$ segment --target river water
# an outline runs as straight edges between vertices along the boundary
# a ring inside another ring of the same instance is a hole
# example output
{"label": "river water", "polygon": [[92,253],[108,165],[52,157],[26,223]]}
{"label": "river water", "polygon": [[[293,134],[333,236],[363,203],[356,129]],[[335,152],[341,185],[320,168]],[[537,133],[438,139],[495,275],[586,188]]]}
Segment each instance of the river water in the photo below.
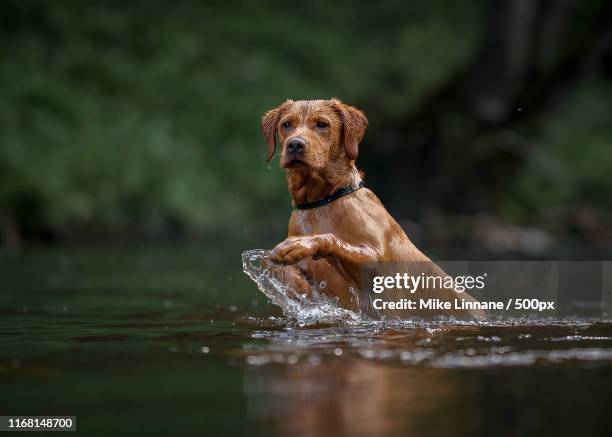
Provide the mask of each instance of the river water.
{"label": "river water", "polygon": [[486,435],[603,435],[611,432],[607,413],[612,397],[612,325],[609,321],[515,320],[476,323],[371,321],[336,308],[331,301],[315,306],[301,305],[291,308],[277,296],[266,297],[243,271],[239,253],[236,249],[216,250],[190,246],[174,247],[37,249],[18,257],[0,257],[0,409],[2,415],[76,415],[78,432],[88,435],[106,435],[136,432],[152,435]]}

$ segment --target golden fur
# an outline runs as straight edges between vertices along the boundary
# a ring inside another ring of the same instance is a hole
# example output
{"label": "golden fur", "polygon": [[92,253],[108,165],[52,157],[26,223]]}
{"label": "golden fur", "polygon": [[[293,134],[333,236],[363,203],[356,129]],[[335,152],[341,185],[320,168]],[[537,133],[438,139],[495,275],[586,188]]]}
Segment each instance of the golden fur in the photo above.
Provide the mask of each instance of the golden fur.
{"label": "golden fur", "polygon": [[[278,264],[277,274],[298,292],[309,293],[314,282],[326,281],[325,293],[338,298],[340,304],[346,308],[359,309],[359,303],[351,288],[362,289],[362,268],[368,263],[413,263],[423,261],[423,268],[444,276],[442,271],[414,246],[397,222],[393,219],[373,192],[365,187],[321,207],[306,210],[294,209],[289,221],[288,237],[272,250],[270,260]],[[329,100],[295,101],[289,100],[264,114],[261,127],[268,146],[268,161],[275,153],[277,135],[281,146],[280,164],[286,174],[289,191],[295,204],[312,202],[332,194],[339,188],[347,185],[356,186],[361,182],[362,176],[355,166],[359,146],[369,122],[361,111],[336,99]],[[303,153],[296,155],[288,152],[287,143],[298,138],[305,144]],[[439,313],[390,311],[386,315],[408,317],[415,315],[429,317]],[[448,301],[458,296],[454,290],[439,290],[434,297]],[[478,312],[451,311],[445,314],[468,318],[482,313]],[[464,292],[460,297],[464,299],[474,299]]]}

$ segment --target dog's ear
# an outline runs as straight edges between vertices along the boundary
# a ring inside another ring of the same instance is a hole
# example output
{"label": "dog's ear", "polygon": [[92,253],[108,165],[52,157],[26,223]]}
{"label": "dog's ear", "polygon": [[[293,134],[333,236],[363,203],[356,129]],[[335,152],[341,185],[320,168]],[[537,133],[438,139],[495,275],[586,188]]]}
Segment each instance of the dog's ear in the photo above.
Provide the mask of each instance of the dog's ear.
{"label": "dog's ear", "polygon": [[363,112],[356,108],[345,104],[335,98],[331,100],[332,105],[340,115],[343,125],[343,139],[345,152],[348,158],[352,160],[356,159],[358,155],[358,146],[362,139],[368,124],[368,121]]}
{"label": "dog's ear", "polygon": [[261,131],[268,145],[267,161],[271,160],[275,152],[276,146],[276,140],[277,126],[279,119],[290,100],[288,100],[277,107],[266,112],[261,119]]}

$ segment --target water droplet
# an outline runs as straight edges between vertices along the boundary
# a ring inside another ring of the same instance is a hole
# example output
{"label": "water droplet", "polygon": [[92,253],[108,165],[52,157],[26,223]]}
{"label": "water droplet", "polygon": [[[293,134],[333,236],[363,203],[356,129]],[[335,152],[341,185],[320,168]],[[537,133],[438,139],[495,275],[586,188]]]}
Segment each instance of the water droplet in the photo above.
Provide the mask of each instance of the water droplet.
{"label": "water droplet", "polygon": [[205,354],[209,353],[210,352],[210,348],[205,346],[204,345],[201,349],[201,352]]}
{"label": "water droplet", "polygon": [[247,363],[250,365],[258,366],[267,364],[269,361],[269,357],[266,355],[254,356],[256,355],[252,355],[247,357]]}
{"label": "water droplet", "polygon": [[342,356],[343,354],[343,350],[340,348],[335,348],[334,351],[334,355],[338,356]]}

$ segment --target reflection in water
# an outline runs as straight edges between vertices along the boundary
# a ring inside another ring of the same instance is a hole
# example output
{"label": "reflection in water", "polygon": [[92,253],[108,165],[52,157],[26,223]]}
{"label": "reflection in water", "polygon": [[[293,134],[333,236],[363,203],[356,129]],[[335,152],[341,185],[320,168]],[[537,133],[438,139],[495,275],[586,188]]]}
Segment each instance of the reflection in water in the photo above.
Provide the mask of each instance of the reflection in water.
{"label": "reflection in water", "polygon": [[[373,435],[399,435],[406,432],[413,432],[439,425],[447,428],[460,418],[451,406],[460,397],[462,401],[469,402],[470,391],[463,390],[460,383],[448,375],[448,371],[431,369],[425,371],[392,366],[383,363],[364,360],[335,360],[327,363],[305,363],[292,366],[273,365],[247,368],[245,375],[245,391],[248,401],[248,413],[256,419],[273,424],[284,435]],[[434,414],[440,411],[447,411],[446,423],[441,424]]]}
{"label": "reflection in water", "polygon": [[[508,410],[525,417],[520,419],[529,421],[536,410],[521,407],[539,398],[538,386],[542,386],[556,404],[569,394],[580,396],[577,388],[553,379],[554,372],[567,372],[563,367],[550,369],[560,363],[572,364],[574,370],[577,363],[598,363],[604,370],[612,358],[610,324],[535,324],[460,326],[428,324],[418,325],[372,323],[368,325],[295,329],[286,326],[278,330],[260,330],[252,332],[253,343],[243,345],[240,355],[244,358],[244,388],[249,416],[256,421],[273,427],[283,435],[473,435],[526,435],[525,424],[513,417],[505,417]],[[559,403],[561,416],[573,408]],[[529,378],[513,382],[525,369]],[[525,384],[535,386],[534,391],[521,389]],[[487,400],[490,395],[497,404],[490,406]],[[585,393],[594,388],[580,387]],[[528,427],[537,427],[537,423],[529,423]],[[486,417],[481,410],[490,410]],[[584,395],[578,403],[586,402]]]}

